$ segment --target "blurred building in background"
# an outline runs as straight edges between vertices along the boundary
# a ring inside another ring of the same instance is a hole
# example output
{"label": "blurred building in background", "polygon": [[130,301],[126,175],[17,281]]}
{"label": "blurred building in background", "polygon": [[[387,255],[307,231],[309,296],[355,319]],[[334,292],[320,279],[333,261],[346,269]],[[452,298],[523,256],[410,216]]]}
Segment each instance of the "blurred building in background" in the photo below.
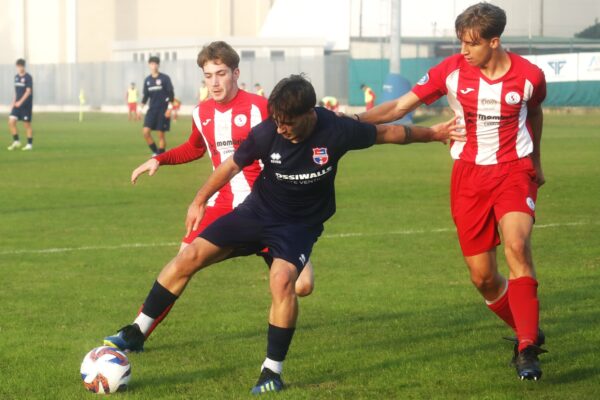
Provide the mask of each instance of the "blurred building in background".
{"label": "blurred building in background", "polygon": [[[390,13],[392,0],[172,0],[167,2],[160,0],[0,0],[0,33],[3,39],[0,43],[0,100],[7,104],[11,97],[14,60],[25,57],[36,82],[36,106],[77,104],[80,90],[84,90],[90,106],[96,108],[122,104],[124,89],[130,81],[140,82],[147,73],[147,61],[150,55],[159,55],[162,61],[161,69],[172,76],[177,94],[185,104],[194,105],[203,76],[194,61],[202,45],[214,40],[225,40],[231,43],[241,55],[241,79],[250,89],[257,81],[269,92],[278,80],[291,73],[305,72],[314,84],[319,96],[333,95],[343,103],[360,104],[362,97],[359,86],[365,82],[378,93],[389,70]],[[573,39],[574,34],[593,24],[600,15],[600,2],[593,0],[572,0],[568,3],[545,0],[491,0],[506,10],[509,19],[503,41],[511,51],[534,56],[557,54],[600,52],[600,40]],[[458,51],[459,45],[453,30],[455,16],[477,0],[403,0],[401,4],[401,72],[413,83],[441,58]],[[557,65],[590,62],[580,67],[562,68],[557,72],[581,70],[585,76],[596,67],[596,59],[582,61],[572,58],[546,61]]]}

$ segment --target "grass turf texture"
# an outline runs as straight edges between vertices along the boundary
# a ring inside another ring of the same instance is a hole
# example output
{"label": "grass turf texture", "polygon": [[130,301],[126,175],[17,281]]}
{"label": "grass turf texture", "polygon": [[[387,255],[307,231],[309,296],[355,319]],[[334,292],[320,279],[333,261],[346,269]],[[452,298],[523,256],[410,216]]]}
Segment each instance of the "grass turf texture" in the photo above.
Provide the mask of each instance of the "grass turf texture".
{"label": "grass turf texture", "polygon": [[[443,145],[382,146],[349,154],[341,161],[337,184],[338,211],[315,248],[316,291],[309,298],[301,299],[298,327],[283,374],[289,388],[277,397],[283,399],[341,398],[574,399],[597,398],[600,388],[598,276],[600,263],[600,161],[600,115],[546,117],[542,154],[548,183],[539,191],[538,225],[582,223],[535,229],[533,242],[540,283],[541,317],[550,353],[542,356],[545,377],[539,382],[521,382],[508,364],[513,346],[500,338],[511,333],[487,308],[471,284],[461,257],[450,217],[448,192],[451,161]],[[184,166],[161,168],[154,178],[143,177],[134,188],[129,182],[130,171],[149,156],[137,123],[128,123],[124,116],[91,114],[79,125],[74,114],[36,115],[34,152],[1,152],[0,241],[0,399],[60,398],[65,399],[91,398],[81,384],[78,369],[83,356],[105,336],[131,321],[161,267],[177,252],[187,205],[210,169],[207,158]],[[117,398],[246,398],[258,374],[266,349],[267,312],[270,303],[266,268],[258,257],[231,260],[197,274],[167,320],[146,343],[146,353],[130,355],[133,375],[129,391]],[[182,118],[168,135],[169,146],[183,142],[189,133],[190,118]],[[39,249],[88,247],[101,248],[47,253],[32,252]],[[122,247],[137,243],[148,247]],[[419,121],[429,125],[434,119]]]}

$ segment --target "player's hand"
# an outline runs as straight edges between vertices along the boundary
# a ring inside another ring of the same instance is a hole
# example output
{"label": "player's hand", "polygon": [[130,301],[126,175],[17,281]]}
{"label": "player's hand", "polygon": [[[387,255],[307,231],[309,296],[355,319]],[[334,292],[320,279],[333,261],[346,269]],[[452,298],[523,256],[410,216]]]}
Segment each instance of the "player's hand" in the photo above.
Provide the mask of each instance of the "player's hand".
{"label": "player's hand", "polygon": [[540,187],[546,183],[545,178],[542,167],[540,162],[534,162],[534,166],[536,174],[536,176],[535,181],[539,188]]}
{"label": "player's hand", "polygon": [[154,158],[151,158],[139,166],[132,172],[131,179],[131,184],[135,184],[139,176],[148,171],[148,176],[153,176],[158,169],[160,165],[159,161]]}
{"label": "player's hand", "polygon": [[201,221],[204,215],[205,211],[205,204],[198,205],[196,202],[192,202],[192,203],[188,208],[188,212],[186,218],[186,237],[190,235],[192,231],[198,230]]}
{"label": "player's hand", "polygon": [[14,103],[13,107],[17,108],[21,108],[19,107],[23,104],[19,101],[18,101]]}
{"label": "player's hand", "polygon": [[164,115],[165,115],[166,118],[170,118],[171,116],[171,110],[169,109],[167,109]]}
{"label": "player's hand", "polygon": [[430,126],[434,133],[432,140],[442,142],[443,144],[447,144],[448,140],[466,142],[466,134],[464,130],[465,126],[457,124],[458,117],[454,117],[448,121]]}

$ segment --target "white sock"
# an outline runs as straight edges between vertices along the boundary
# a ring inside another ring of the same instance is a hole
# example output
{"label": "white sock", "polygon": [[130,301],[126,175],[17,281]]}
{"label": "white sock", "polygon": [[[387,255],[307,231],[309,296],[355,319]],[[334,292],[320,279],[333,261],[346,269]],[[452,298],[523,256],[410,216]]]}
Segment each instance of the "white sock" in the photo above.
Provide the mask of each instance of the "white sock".
{"label": "white sock", "polygon": [[138,325],[141,331],[145,336],[154,322],[156,320],[155,319],[148,316],[141,312],[140,313],[136,318],[133,323]]}
{"label": "white sock", "polygon": [[283,361],[275,361],[268,358],[266,358],[262,365],[261,370],[265,368],[267,368],[274,372],[278,374],[282,374],[283,365]]}

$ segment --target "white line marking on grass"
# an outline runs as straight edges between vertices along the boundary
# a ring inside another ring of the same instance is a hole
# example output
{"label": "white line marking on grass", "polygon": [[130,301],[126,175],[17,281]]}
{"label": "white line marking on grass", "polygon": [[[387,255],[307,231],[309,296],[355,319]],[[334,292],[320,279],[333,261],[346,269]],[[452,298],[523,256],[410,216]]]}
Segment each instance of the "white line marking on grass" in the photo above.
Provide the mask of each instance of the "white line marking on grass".
{"label": "white line marking on grass", "polygon": [[[165,242],[161,243],[132,243],[117,245],[104,245],[73,247],[52,248],[40,249],[26,249],[8,250],[0,251],[0,255],[38,254],[47,254],[80,251],[109,250],[161,247],[178,246],[181,242]],[[389,235],[409,235],[454,232],[455,228],[438,228],[426,230],[425,229],[405,230],[400,230],[381,232],[354,232],[334,234],[326,234],[321,237],[324,239],[332,239]],[[567,227],[590,225],[598,225],[600,222],[582,222],[558,223],[554,223],[535,225],[535,229],[541,229]]]}

